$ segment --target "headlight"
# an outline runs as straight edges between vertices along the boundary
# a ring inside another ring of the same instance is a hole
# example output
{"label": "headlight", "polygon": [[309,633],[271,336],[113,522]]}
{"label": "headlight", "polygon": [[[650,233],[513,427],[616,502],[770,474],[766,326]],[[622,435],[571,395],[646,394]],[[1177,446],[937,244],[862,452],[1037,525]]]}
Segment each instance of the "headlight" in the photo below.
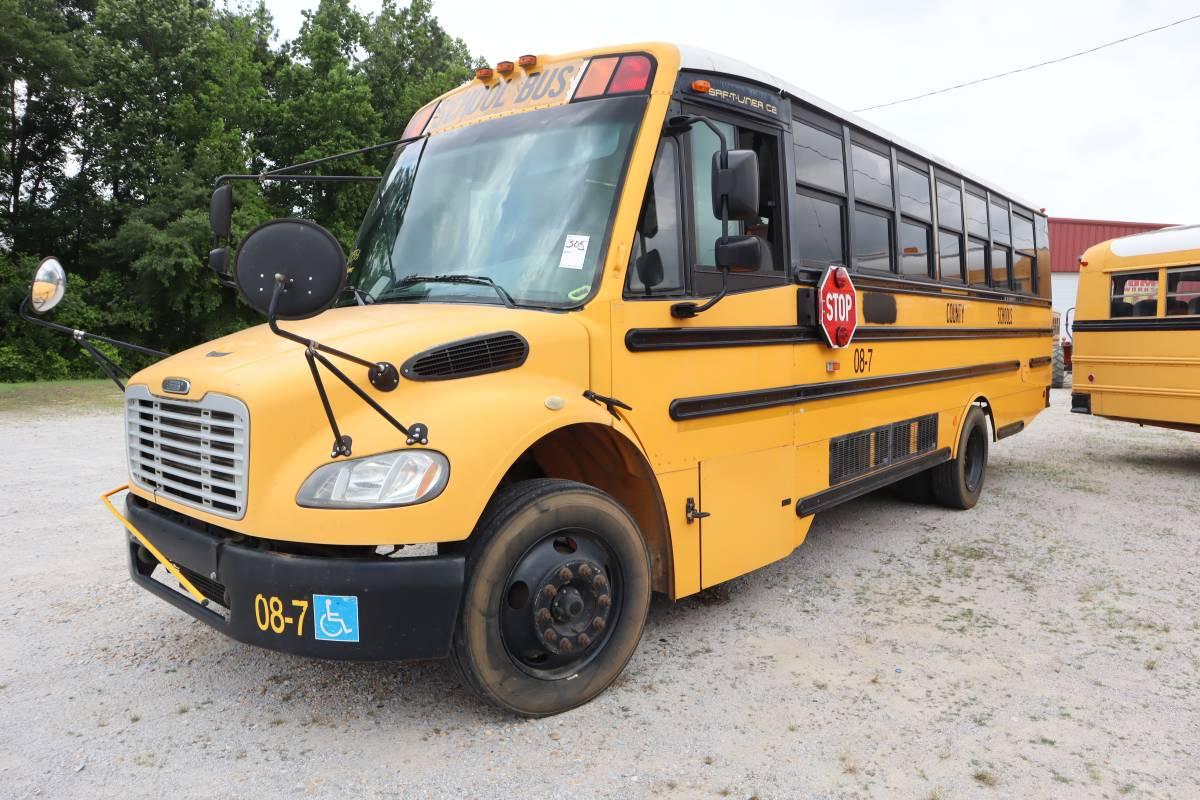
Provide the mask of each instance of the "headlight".
{"label": "headlight", "polygon": [[305,507],[328,508],[363,508],[405,506],[426,501],[438,496],[448,482],[449,462],[441,453],[425,450],[402,450],[327,464],[314,471],[304,482],[297,495],[297,503]]}

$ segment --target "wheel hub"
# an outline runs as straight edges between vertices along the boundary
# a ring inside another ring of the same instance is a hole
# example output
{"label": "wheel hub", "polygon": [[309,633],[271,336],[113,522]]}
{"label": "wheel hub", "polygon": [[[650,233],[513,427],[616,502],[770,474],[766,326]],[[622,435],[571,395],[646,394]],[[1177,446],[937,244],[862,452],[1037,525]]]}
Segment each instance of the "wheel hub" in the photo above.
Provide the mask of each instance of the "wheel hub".
{"label": "wheel hub", "polygon": [[587,559],[574,559],[560,564],[543,577],[531,608],[532,620],[542,647],[551,653],[558,655],[582,653],[597,641],[601,632],[607,627],[612,601],[608,580],[599,564]]}

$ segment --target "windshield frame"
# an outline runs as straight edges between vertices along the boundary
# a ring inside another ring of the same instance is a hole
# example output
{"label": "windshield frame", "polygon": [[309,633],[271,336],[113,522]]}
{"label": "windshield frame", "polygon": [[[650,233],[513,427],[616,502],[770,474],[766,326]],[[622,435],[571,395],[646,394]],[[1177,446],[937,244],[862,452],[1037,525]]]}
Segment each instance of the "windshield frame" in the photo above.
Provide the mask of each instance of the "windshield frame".
{"label": "windshield frame", "polygon": [[[369,294],[367,287],[361,285],[361,276],[369,273],[355,271],[365,265],[365,250],[382,221],[377,215],[377,209],[385,192],[390,188],[390,180],[411,147],[417,149],[416,161],[412,166],[415,185],[430,145],[441,137],[453,134],[465,128],[482,128],[486,136],[486,126],[508,122],[516,118],[556,114],[570,117],[580,105],[602,103],[611,108],[620,104],[624,108],[614,109],[614,118],[626,113],[630,118],[630,125],[612,195],[612,200],[603,223],[603,235],[592,246],[597,248],[597,259],[590,277],[590,287],[586,295],[577,300],[566,297],[560,302],[536,302],[513,293],[515,305],[520,308],[557,311],[569,311],[584,308],[596,295],[604,281],[605,268],[613,238],[616,219],[621,208],[634,155],[644,131],[650,106],[650,97],[647,93],[591,98],[553,107],[529,110],[505,117],[490,118],[446,131],[422,136],[397,146],[360,225],[350,259],[351,269],[349,284]],[[501,304],[495,292],[482,286],[477,293],[388,298],[385,302],[460,303],[487,305]],[[398,281],[409,275],[472,274],[452,272],[455,265],[405,265],[398,262],[390,267],[395,281],[383,291],[390,291]],[[355,293],[350,291],[337,303],[342,306],[362,304]],[[390,234],[393,255],[403,218],[400,226]],[[574,123],[569,120],[563,123],[551,123],[548,127],[560,130]],[[481,276],[491,278],[492,274],[480,271]]]}

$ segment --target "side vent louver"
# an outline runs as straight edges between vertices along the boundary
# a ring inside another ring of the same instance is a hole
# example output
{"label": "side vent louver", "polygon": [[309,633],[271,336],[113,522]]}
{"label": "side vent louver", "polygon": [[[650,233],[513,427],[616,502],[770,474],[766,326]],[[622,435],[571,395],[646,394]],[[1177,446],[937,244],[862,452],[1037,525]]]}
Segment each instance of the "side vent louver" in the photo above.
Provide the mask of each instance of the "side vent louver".
{"label": "side vent louver", "polygon": [[854,433],[831,439],[830,444],[830,486],[864,475],[903,461],[911,457],[933,451],[937,447],[938,419],[936,413]]}
{"label": "side vent louver", "polygon": [[529,348],[527,341],[516,332],[508,331],[483,335],[445,344],[416,354],[408,359],[401,367],[401,373],[410,380],[444,380],[471,376],[517,368],[528,358]]}

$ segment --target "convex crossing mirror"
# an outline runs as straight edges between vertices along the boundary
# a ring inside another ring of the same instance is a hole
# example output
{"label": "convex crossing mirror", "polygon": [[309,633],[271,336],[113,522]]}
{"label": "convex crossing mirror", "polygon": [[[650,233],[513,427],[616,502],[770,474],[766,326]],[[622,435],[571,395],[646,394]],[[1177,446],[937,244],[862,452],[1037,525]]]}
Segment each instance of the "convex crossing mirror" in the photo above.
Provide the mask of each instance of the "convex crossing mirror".
{"label": "convex crossing mirror", "polygon": [[329,231],[312,221],[297,219],[276,219],[253,229],[243,240],[237,254],[235,273],[237,287],[249,305],[264,315],[270,315],[277,274],[283,277],[282,290],[274,308],[274,317],[283,320],[299,320],[315,316],[331,307],[343,290],[347,277],[347,262],[340,244]]}
{"label": "convex crossing mirror", "polygon": [[55,257],[47,257],[40,262],[35,272],[30,292],[30,305],[36,313],[43,314],[53,309],[61,300],[65,293],[66,273],[60,262]]}

